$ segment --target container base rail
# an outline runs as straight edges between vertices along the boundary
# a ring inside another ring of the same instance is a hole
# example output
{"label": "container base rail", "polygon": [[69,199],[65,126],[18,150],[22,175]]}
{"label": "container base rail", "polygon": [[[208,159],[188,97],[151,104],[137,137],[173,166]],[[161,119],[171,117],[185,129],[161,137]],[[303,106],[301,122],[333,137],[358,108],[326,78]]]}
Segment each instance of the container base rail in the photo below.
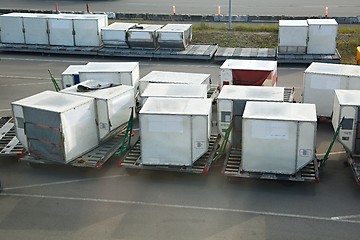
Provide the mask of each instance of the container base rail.
{"label": "container base rail", "polygon": [[9,157],[20,157],[26,154],[26,151],[22,144],[19,141],[16,136],[15,132],[14,119],[11,117],[0,117],[0,156]]}
{"label": "container base rail", "polygon": [[30,155],[26,155],[25,157],[20,158],[20,161],[28,162],[32,166],[37,166],[41,164],[48,164],[65,165],[74,167],[85,168],[101,168],[105,162],[111,158],[121,146],[124,136],[124,131],[126,130],[126,126],[121,126],[113,136],[109,139],[99,145],[94,149],[75,159],[70,162],[61,164],[63,163],[42,159],[38,159]]}
{"label": "container base rail", "polygon": [[294,174],[293,175],[285,174],[266,173],[260,172],[252,172],[244,171],[241,167],[241,149],[235,148],[231,148],[227,153],[225,157],[224,165],[222,170],[222,174],[228,177],[256,178],[260,179],[275,180],[281,180],[303,182],[319,182],[319,165],[317,160],[314,160]]}
{"label": "container base rail", "polygon": [[194,173],[198,173],[207,174],[215,156],[217,147],[220,141],[220,135],[216,134],[212,134],[210,138],[208,151],[199,159],[191,166],[180,166],[158,165],[146,165],[142,164],[141,158],[140,143],[140,139],[136,142],[126,154],[124,158],[119,163],[118,167],[124,167],[129,174],[133,174],[137,173],[137,170],[161,170],[179,172]]}
{"label": "container base rail", "polygon": [[360,186],[360,157],[358,157],[348,156],[348,162],[353,172],[355,178],[358,185]]}

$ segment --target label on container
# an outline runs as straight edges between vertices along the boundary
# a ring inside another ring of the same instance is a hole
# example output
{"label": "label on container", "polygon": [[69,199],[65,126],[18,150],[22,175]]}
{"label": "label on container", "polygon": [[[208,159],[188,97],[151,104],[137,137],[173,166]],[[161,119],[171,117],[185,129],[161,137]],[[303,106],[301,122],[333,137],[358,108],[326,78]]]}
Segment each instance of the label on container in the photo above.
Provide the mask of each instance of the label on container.
{"label": "label on container", "polygon": [[300,149],[299,152],[300,157],[310,157],[312,154],[312,150],[310,149]]}

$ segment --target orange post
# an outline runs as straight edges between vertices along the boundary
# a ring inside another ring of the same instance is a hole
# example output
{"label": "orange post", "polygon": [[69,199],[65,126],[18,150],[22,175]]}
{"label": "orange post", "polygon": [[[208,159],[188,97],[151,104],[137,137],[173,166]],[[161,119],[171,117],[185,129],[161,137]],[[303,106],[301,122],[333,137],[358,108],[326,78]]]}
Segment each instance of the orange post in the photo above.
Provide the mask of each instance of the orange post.
{"label": "orange post", "polygon": [[218,16],[221,16],[221,8],[222,7],[218,6]]}
{"label": "orange post", "polygon": [[176,9],[175,4],[172,8],[173,12],[173,15],[176,15]]}
{"label": "orange post", "polygon": [[325,17],[328,17],[328,7],[326,5],[325,12]]}
{"label": "orange post", "polygon": [[357,49],[357,55],[356,59],[357,61],[357,65],[360,65],[360,46],[358,46]]}

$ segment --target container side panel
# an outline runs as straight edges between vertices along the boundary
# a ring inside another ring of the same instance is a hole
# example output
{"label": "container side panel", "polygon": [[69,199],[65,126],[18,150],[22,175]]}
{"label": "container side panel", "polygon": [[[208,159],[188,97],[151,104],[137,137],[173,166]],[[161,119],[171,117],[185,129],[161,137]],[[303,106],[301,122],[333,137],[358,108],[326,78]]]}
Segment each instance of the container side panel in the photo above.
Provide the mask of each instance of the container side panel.
{"label": "container side panel", "polygon": [[358,76],[350,76],[348,77],[349,85],[347,89],[352,90],[360,90],[360,75]]}
{"label": "container side panel", "polygon": [[142,163],[146,165],[175,165],[177,166],[182,165],[189,166],[192,164],[191,153],[192,146],[191,137],[191,118],[188,116],[155,115],[140,115],[140,125],[141,149]]}
{"label": "container side panel", "polygon": [[218,126],[218,130],[222,137],[224,137],[227,129],[229,127],[231,120],[232,116],[233,102],[230,100],[222,99],[218,99],[217,118]]}
{"label": "container side panel", "polygon": [[307,53],[310,54],[334,54],[336,50],[336,42],[337,30],[337,26],[315,25],[309,25],[309,35]]}
{"label": "container side panel", "polygon": [[221,87],[223,87],[225,85],[231,85],[233,84],[232,80],[233,82],[232,70],[230,69],[220,69],[220,73]]}
{"label": "container side panel", "polygon": [[95,119],[95,105],[94,101],[89,102],[91,103],[81,105],[64,113],[61,115],[62,121],[64,143],[65,153],[65,161],[68,162],[90,150],[95,147],[99,144],[97,127]]}
{"label": "container side panel", "polygon": [[2,43],[25,43],[23,29],[23,18],[21,17],[14,17],[0,16],[0,32],[1,36],[0,38]]}
{"label": "container side panel", "polygon": [[62,82],[62,87],[63,89],[75,85],[74,76],[72,75],[62,75],[61,84]]}
{"label": "container side panel", "polygon": [[198,159],[204,154],[207,152],[209,144],[208,133],[208,125],[209,121],[208,116],[193,116],[192,121],[192,162],[196,161]]}
{"label": "container side panel", "polygon": [[25,121],[24,125],[28,143],[29,147],[29,153],[34,156],[38,158],[54,161],[63,162],[64,154],[61,136],[61,121],[59,113],[42,110],[28,107],[24,107],[24,117]]}
{"label": "container side panel", "polygon": [[83,82],[87,80],[96,80],[100,82],[105,83],[121,84],[120,74],[116,72],[111,73],[95,72],[79,72],[80,82]]}
{"label": "container side panel", "polygon": [[357,107],[351,106],[340,106],[340,122],[343,117],[344,119],[343,125],[340,130],[338,138],[341,144],[351,153],[353,152],[354,141],[356,134],[355,130],[356,120]]}
{"label": "container side panel", "polygon": [[246,171],[255,172],[277,173],[286,174],[293,174],[295,171],[296,149],[297,127],[295,122],[291,122],[267,120],[243,119],[242,157],[242,169]]}
{"label": "container side panel", "polygon": [[340,105],[339,100],[336,94],[335,93],[333,107],[332,124],[332,125],[335,132],[341,120],[340,117],[340,110],[341,106]]}
{"label": "container side panel", "polygon": [[94,19],[88,20],[90,19],[77,19],[75,20],[74,21],[75,41],[75,46],[100,46],[101,44],[101,39],[99,29],[99,24],[98,20]]}
{"label": "container side panel", "polygon": [[279,27],[279,46],[301,46],[306,47],[307,45],[308,31],[308,27],[302,26],[304,27],[297,27],[299,26],[292,27],[286,26],[288,27]]}
{"label": "container side panel", "polygon": [[107,137],[110,132],[110,125],[111,123],[109,118],[108,105],[107,101],[103,99],[96,99],[96,115],[98,126],[99,135],[99,139],[100,141]]}
{"label": "container side panel", "polygon": [[315,149],[316,145],[315,141],[316,137],[316,123],[307,122],[303,122],[298,124],[299,130],[298,142],[297,155],[297,171],[301,169],[309,163],[315,159]]}
{"label": "container side panel", "polygon": [[73,26],[73,20],[69,19],[49,19],[48,21],[48,25],[50,34],[49,35],[49,39],[50,45],[67,46],[74,46],[75,42],[74,43]]}
{"label": "container side panel", "polygon": [[313,74],[305,73],[304,77],[304,81],[303,102],[306,103],[312,103],[316,105],[316,111],[318,116],[325,117],[331,117],[333,105],[334,97],[335,93],[334,92],[335,89],[347,89],[347,81],[346,77],[342,76],[335,75]]}
{"label": "container side panel", "polygon": [[127,122],[128,122],[132,109],[135,105],[135,100],[133,91],[128,91],[121,94],[121,95],[109,100],[108,106],[109,114],[111,129],[112,130],[122,125]]}
{"label": "container side panel", "polygon": [[24,124],[24,120],[23,107],[21,106],[16,105],[12,105],[12,110],[14,118],[14,124],[15,128],[16,136],[20,142],[25,148],[27,151],[28,149],[28,145],[26,136],[25,131]]}
{"label": "container side panel", "polygon": [[25,43],[28,44],[34,44],[49,45],[49,39],[47,25],[47,20],[46,18],[26,17],[24,19],[25,39]]}

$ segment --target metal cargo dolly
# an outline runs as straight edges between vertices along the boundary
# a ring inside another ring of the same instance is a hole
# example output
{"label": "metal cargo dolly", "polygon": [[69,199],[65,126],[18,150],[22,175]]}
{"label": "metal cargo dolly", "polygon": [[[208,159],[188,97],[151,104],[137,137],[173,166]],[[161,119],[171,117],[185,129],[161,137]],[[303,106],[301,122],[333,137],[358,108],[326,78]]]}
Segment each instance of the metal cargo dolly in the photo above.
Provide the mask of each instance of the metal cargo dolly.
{"label": "metal cargo dolly", "polygon": [[210,138],[208,151],[199,159],[195,161],[193,165],[189,166],[180,166],[158,165],[142,165],[140,145],[140,137],[133,146],[128,150],[123,159],[118,162],[118,167],[124,167],[129,174],[136,174],[140,170],[144,169],[145,170],[161,170],[179,172],[194,173],[198,173],[207,174],[211,165],[215,160],[216,151],[220,141],[220,135],[216,134],[212,134]]}
{"label": "metal cargo dolly", "polygon": [[11,157],[19,157],[23,156],[26,152],[25,148],[22,145],[17,138],[15,132],[14,123],[14,121],[13,117],[0,117],[0,156]]}
{"label": "metal cargo dolly", "polygon": [[31,155],[27,155],[19,159],[21,161],[28,162],[31,166],[36,167],[42,164],[48,164],[65,165],[74,167],[87,168],[101,168],[105,162],[111,158],[122,145],[125,134],[126,126],[121,126],[113,136],[104,142],[99,145],[94,149],[71,161],[67,163],[61,163],[44,159],[38,159]]}
{"label": "metal cargo dolly", "polygon": [[353,172],[355,178],[358,185],[360,186],[360,158],[358,157],[356,157],[348,156],[348,162]]}
{"label": "metal cargo dolly", "polygon": [[317,158],[312,161],[307,165],[294,174],[293,175],[283,174],[266,173],[258,172],[248,172],[241,169],[241,149],[235,148],[232,147],[226,154],[225,159],[224,166],[222,170],[222,174],[230,178],[232,177],[253,178],[273,180],[286,180],[290,181],[311,182],[319,182],[319,166]]}

